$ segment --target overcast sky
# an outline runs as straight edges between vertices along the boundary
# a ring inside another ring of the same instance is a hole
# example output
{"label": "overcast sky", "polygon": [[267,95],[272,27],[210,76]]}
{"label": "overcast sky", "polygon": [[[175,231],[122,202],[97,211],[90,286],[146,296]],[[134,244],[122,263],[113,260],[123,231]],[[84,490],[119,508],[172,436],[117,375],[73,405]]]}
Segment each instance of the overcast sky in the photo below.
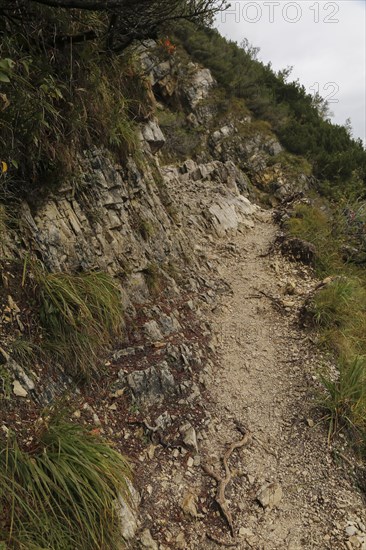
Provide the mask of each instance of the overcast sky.
{"label": "overcast sky", "polygon": [[290,80],[299,79],[311,94],[318,90],[322,97],[327,98],[334,116],[333,121],[342,125],[350,116],[354,137],[360,137],[366,143],[366,0],[338,0],[333,2],[326,0],[302,0],[295,2],[284,0],[259,0],[255,1],[231,0],[231,8],[225,13],[220,14],[217,20],[217,27],[224,36],[239,43],[246,37],[252,45],[260,47],[259,59],[266,63],[270,62],[276,71],[293,65],[293,69]]}

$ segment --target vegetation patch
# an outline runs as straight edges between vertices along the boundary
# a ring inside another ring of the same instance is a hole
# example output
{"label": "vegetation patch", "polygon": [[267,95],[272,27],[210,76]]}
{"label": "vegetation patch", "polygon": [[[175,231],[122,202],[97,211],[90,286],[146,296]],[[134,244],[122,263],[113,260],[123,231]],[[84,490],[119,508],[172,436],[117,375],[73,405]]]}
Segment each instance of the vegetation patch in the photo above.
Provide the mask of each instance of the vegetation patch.
{"label": "vegetation patch", "polygon": [[55,549],[72,550],[121,550],[121,533],[116,510],[116,500],[120,494],[127,501],[129,497],[128,484],[131,474],[127,460],[97,435],[73,424],[68,423],[59,418],[48,419],[40,425],[38,432],[25,449],[21,448],[11,432],[0,445],[0,546],[6,544],[5,548],[24,550]]}
{"label": "vegetation patch", "polygon": [[320,340],[324,346],[334,354],[338,363],[338,376],[323,375],[321,379],[325,389],[325,395],[320,401],[330,420],[330,434],[345,427],[356,443],[364,448],[366,432],[366,277],[363,265],[364,248],[362,203],[352,203],[343,200],[340,204],[330,204],[323,199],[314,201],[311,205],[300,204],[296,207],[291,218],[287,223],[287,227],[291,234],[315,244],[317,254],[317,270],[319,275],[328,277],[313,297],[308,308],[316,325],[319,329]]}
{"label": "vegetation patch", "polygon": [[325,203],[316,203],[311,205],[303,204],[297,205],[291,217],[286,224],[288,230],[291,235],[309,242],[315,245],[317,254],[316,259],[318,273],[322,276],[330,275],[343,270],[344,266],[341,255],[341,237],[339,233],[339,227],[337,227],[330,211],[330,206]]}
{"label": "vegetation patch", "polygon": [[44,331],[45,337],[42,343],[42,350],[52,355],[74,375],[87,377],[98,368],[101,351],[112,342],[113,338],[122,331],[123,315],[119,288],[117,284],[109,274],[98,272],[75,275],[60,273],[50,273],[37,263],[32,263],[31,272],[35,281],[35,291],[39,301],[39,312],[40,324]]}
{"label": "vegetation patch", "polygon": [[350,362],[340,363],[339,368],[339,375],[337,380],[333,380],[328,377],[322,377],[322,381],[326,391],[326,395],[322,402],[322,406],[327,412],[328,418],[330,423],[329,428],[329,436],[338,431],[342,428],[346,428],[356,445],[364,451],[366,442],[366,361],[365,357],[358,357]]}
{"label": "vegetation patch", "polygon": [[144,269],[144,273],[147,286],[152,295],[157,295],[161,291],[162,283],[162,277],[160,269],[156,263],[151,263]]}
{"label": "vegetation patch", "polygon": [[269,166],[279,164],[281,168],[285,170],[289,177],[298,177],[302,175],[311,176],[312,172],[312,167],[309,161],[303,157],[289,153],[287,151],[283,151],[275,156],[269,158],[267,162]]}
{"label": "vegetation patch", "polygon": [[163,151],[164,156],[167,161],[176,160],[184,160],[197,154],[200,147],[201,141],[202,127],[195,128],[190,126],[187,122],[184,113],[165,110],[158,113],[159,124],[166,138],[166,142]]}

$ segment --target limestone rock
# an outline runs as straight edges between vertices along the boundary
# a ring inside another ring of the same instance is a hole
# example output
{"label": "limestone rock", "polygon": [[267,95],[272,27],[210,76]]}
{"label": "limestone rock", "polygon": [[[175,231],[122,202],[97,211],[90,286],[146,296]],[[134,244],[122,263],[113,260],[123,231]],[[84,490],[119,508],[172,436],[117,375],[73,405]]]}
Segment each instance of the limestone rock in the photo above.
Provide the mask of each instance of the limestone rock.
{"label": "limestone rock", "polygon": [[174,377],[170,371],[167,361],[163,361],[157,365],[144,370],[138,370],[131,373],[126,376],[124,372],[120,370],[119,377],[123,384],[127,384],[131,390],[135,398],[146,401],[155,402],[163,400],[164,396],[174,394],[176,390]]}
{"label": "limestone rock", "polygon": [[169,316],[165,314],[161,314],[159,317],[159,324],[161,325],[163,333],[166,335],[173,334],[171,333],[178,332],[182,328],[179,322],[173,314]]}
{"label": "limestone rock", "polygon": [[184,533],[182,532],[178,534],[178,535],[176,538],[176,548],[179,549],[183,550],[187,548],[187,544]]}
{"label": "limestone rock", "polygon": [[140,540],[142,547],[147,549],[150,550],[160,550],[158,549],[158,545],[156,542],[153,538],[149,529],[144,529],[144,530],[140,538]]}
{"label": "limestone rock", "polygon": [[184,496],[183,499],[182,504],[181,506],[184,513],[193,517],[196,518],[198,515],[196,504],[197,496],[193,493],[191,491],[187,491]]}
{"label": "limestone rock", "polygon": [[130,500],[128,503],[120,494],[115,502],[117,514],[121,528],[122,537],[127,541],[132,540],[135,536],[138,526],[138,509],[140,502],[140,496],[129,480],[127,480],[128,487],[130,494]]}
{"label": "limestone rock", "polygon": [[193,63],[190,64],[191,75],[188,82],[183,84],[183,91],[186,98],[191,108],[194,109],[202,99],[204,99],[208,96],[211,89],[214,86],[215,82],[213,78],[209,69],[203,68],[199,68],[199,66]]}
{"label": "limestone rock", "polygon": [[145,124],[142,130],[142,134],[143,138],[149,145],[152,153],[155,154],[163,147],[166,141],[165,137],[160,127],[156,121],[151,120]]}
{"label": "limestone rock", "polygon": [[282,499],[283,495],[281,486],[277,483],[271,483],[271,484],[263,486],[260,490],[257,495],[257,499],[261,505],[265,508],[271,509],[279,504]]}
{"label": "limestone rock", "polygon": [[22,366],[17,363],[3,348],[0,348],[0,359],[7,364],[7,367],[17,376],[18,382],[17,382],[20,386],[20,381],[23,388],[26,393],[31,391],[35,389],[35,386],[33,381],[27,374],[24,370]]}
{"label": "limestone rock", "polygon": [[24,387],[22,386],[18,380],[15,380],[13,383],[13,392],[15,396],[20,397],[27,397],[28,393]]}
{"label": "limestone rock", "polygon": [[180,428],[180,431],[182,434],[184,444],[191,450],[192,450],[197,453],[198,453],[198,449],[197,438],[196,432],[192,425],[188,423]]}
{"label": "limestone rock", "polygon": [[144,324],[144,331],[147,337],[152,341],[156,341],[163,340],[163,336],[161,331],[156,321],[152,320]]}

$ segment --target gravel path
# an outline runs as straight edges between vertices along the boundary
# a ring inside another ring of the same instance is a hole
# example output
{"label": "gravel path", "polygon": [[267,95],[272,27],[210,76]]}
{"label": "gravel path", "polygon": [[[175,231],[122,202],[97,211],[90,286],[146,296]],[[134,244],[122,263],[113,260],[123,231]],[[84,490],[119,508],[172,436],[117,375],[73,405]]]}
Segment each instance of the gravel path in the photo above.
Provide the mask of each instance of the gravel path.
{"label": "gravel path", "polygon": [[[238,235],[222,253],[222,278],[230,285],[231,293],[223,297],[211,315],[220,352],[220,363],[209,380],[210,409],[213,419],[205,445],[206,459],[217,467],[227,445],[240,437],[234,423],[245,426],[253,435],[251,445],[232,454],[231,467],[238,469],[240,474],[227,490],[236,528],[240,533],[238,548],[274,550],[366,548],[363,532],[366,516],[361,494],[352,475],[350,465],[339,457],[338,452],[347,453],[346,442],[335,450],[328,445],[326,423],[321,420],[321,413],[315,405],[318,372],[325,360],[315,348],[307,334],[300,330],[297,322],[299,310],[306,294],[315,283],[306,267],[292,263],[277,255],[265,255],[274,239],[277,229],[272,222],[269,212],[259,217],[254,230]],[[274,506],[262,506],[256,498],[262,489],[262,500],[269,499]],[[216,544],[202,541],[194,548],[215,548]],[[231,540],[227,533],[225,540]]]}

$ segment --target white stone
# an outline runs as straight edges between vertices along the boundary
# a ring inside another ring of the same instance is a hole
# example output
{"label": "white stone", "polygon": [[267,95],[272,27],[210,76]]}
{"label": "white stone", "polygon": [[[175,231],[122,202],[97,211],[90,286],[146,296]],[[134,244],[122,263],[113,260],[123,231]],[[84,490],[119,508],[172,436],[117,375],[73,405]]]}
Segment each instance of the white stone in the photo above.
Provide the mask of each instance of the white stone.
{"label": "white stone", "polygon": [[149,550],[160,550],[158,549],[158,545],[156,542],[152,537],[151,533],[149,529],[144,529],[144,530],[141,536],[140,540],[143,547],[148,549]]}
{"label": "white stone", "polygon": [[257,495],[257,499],[264,508],[272,508],[278,505],[282,499],[283,495],[281,486],[277,483],[271,483],[271,484],[263,486],[260,490]]}
{"label": "white stone", "polygon": [[18,380],[15,380],[13,383],[13,393],[18,397],[27,397],[28,393],[24,387],[20,384]]}
{"label": "white stone", "polygon": [[138,526],[137,514],[140,498],[138,493],[129,480],[127,480],[127,483],[130,494],[130,498],[128,503],[120,494],[116,502],[116,509],[120,524],[122,537],[127,541],[132,540],[135,536]]}

